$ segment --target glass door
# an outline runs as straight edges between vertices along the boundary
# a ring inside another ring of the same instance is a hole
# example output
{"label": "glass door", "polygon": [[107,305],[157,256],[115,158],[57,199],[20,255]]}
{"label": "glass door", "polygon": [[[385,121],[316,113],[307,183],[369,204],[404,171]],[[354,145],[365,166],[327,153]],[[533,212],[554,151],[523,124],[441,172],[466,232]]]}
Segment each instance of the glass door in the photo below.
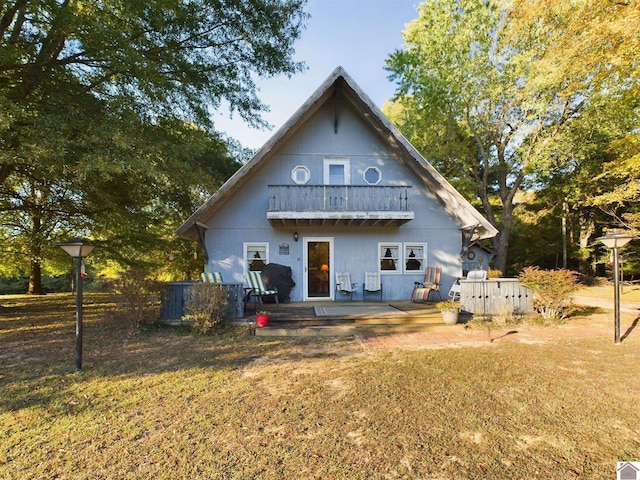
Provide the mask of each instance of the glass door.
{"label": "glass door", "polygon": [[318,299],[332,299],[332,278],[333,242],[331,238],[309,238],[304,240],[305,246],[305,299],[309,300]]}

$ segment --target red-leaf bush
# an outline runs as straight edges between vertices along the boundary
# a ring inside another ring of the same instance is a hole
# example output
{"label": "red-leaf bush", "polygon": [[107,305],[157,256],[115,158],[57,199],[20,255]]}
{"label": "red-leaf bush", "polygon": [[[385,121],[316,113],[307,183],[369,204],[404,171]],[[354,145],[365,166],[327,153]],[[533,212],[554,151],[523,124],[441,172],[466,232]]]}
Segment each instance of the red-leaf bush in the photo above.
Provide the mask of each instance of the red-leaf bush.
{"label": "red-leaf bush", "polygon": [[577,272],[565,269],[551,270],[544,270],[534,266],[525,268],[518,277],[521,284],[529,288],[533,293],[533,306],[535,311],[546,321],[560,321],[566,318],[572,300],[572,296],[580,287],[577,282],[578,275]]}

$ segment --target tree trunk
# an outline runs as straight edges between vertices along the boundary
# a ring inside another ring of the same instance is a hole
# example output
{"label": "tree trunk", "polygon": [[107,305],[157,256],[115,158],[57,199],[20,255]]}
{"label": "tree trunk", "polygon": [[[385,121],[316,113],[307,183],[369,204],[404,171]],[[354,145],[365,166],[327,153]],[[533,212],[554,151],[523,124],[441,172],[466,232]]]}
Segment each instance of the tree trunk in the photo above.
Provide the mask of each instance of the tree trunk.
{"label": "tree trunk", "polygon": [[28,294],[39,295],[44,295],[42,283],[42,274],[41,267],[40,263],[35,260],[31,260],[31,268],[29,282],[28,290]]}

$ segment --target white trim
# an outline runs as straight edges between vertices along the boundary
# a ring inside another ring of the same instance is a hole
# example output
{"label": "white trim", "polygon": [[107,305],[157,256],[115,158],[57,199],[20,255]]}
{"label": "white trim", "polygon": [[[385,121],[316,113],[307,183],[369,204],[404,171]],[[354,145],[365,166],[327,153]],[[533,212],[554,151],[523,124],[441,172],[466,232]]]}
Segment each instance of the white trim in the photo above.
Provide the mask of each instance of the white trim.
{"label": "white trim", "polygon": [[269,263],[269,242],[243,242],[243,260],[242,258],[243,265],[243,271],[245,275],[249,270],[249,264],[248,253],[249,247],[263,247],[265,254],[265,258],[259,257],[265,264],[265,265]]}
{"label": "white trim", "polygon": [[[371,185],[373,186],[377,185],[381,182],[382,178],[382,172],[377,167],[373,166],[371,167],[367,167],[364,171],[362,175],[364,181],[367,185]],[[369,182],[366,177],[366,175],[369,170],[373,170],[377,171],[378,175],[378,180],[375,182]]]}
{"label": "white trim", "polygon": [[[421,242],[405,242],[403,245],[403,250],[405,262],[403,264],[403,269],[405,274],[424,273],[425,269],[427,265],[427,243]],[[406,264],[410,258],[408,253],[407,255],[407,250],[411,249],[415,250],[418,249],[422,249],[423,252],[423,256],[419,258],[417,257],[415,258],[421,262],[421,268],[417,270],[408,270]]]}
{"label": "white trim", "polygon": [[[403,261],[403,246],[402,242],[379,242],[378,245],[377,255],[378,271],[383,275],[399,275],[403,273],[403,269],[402,265]],[[385,258],[382,252],[383,250],[388,248],[393,249],[397,249],[397,257],[392,257],[392,259],[395,263],[395,270],[382,270],[382,262]]]}
{"label": "white trim", "polygon": [[[323,157],[323,185],[331,185],[329,172],[330,166],[335,165],[340,165],[344,167],[343,174],[344,172],[344,182],[342,185],[350,185],[350,159],[343,157]],[[335,185],[339,185],[341,184],[333,184]]]}
{"label": "white trim", "polygon": [[[310,171],[306,166],[302,165],[297,165],[292,169],[291,173],[291,177],[294,183],[298,185],[304,185],[308,183],[311,177],[311,175]],[[300,181],[296,178],[296,174],[299,170],[304,172],[304,180]]]}
{"label": "white trim", "polygon": [[[303,301],[334,300],[334,296],[335,282],[333,277],[335,276],[334,263],[334,237],[303,237],[303,270],[302,274],[303,280]],[[329,260],[328,287],[329,291],[327,297],[309,297],[308,292],[308,244],[311,242],[329,242]]]}

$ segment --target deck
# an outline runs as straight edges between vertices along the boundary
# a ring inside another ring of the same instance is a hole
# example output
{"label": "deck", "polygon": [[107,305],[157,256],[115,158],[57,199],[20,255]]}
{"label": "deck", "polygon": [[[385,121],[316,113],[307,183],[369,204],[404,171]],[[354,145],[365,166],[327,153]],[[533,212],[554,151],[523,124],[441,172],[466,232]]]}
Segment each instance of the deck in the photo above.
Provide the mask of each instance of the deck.
{"label": "deck", "polygon": [[[440,311],[431,303],[420,304],[407,301],[370,302],[325,302],[296,302],[285,304],[264,306],[270,311],[269,326],[255,329],[256,336],[346,336],[370,333],[397,333],[422,331],[437,326],[444,326]],[[343,309],[345,313],[338,316],[322,317],[316,316],[314,308],[317,306],[322,307],[354,307],[353,315],[348,314],[349,308]],[[376,307],[390,306],[397,310],[397,314],[390,312],[367,315],[362,314],[363,307]],[[249,303],[244,320],[250,322],[255,319],[253,305]]]}

